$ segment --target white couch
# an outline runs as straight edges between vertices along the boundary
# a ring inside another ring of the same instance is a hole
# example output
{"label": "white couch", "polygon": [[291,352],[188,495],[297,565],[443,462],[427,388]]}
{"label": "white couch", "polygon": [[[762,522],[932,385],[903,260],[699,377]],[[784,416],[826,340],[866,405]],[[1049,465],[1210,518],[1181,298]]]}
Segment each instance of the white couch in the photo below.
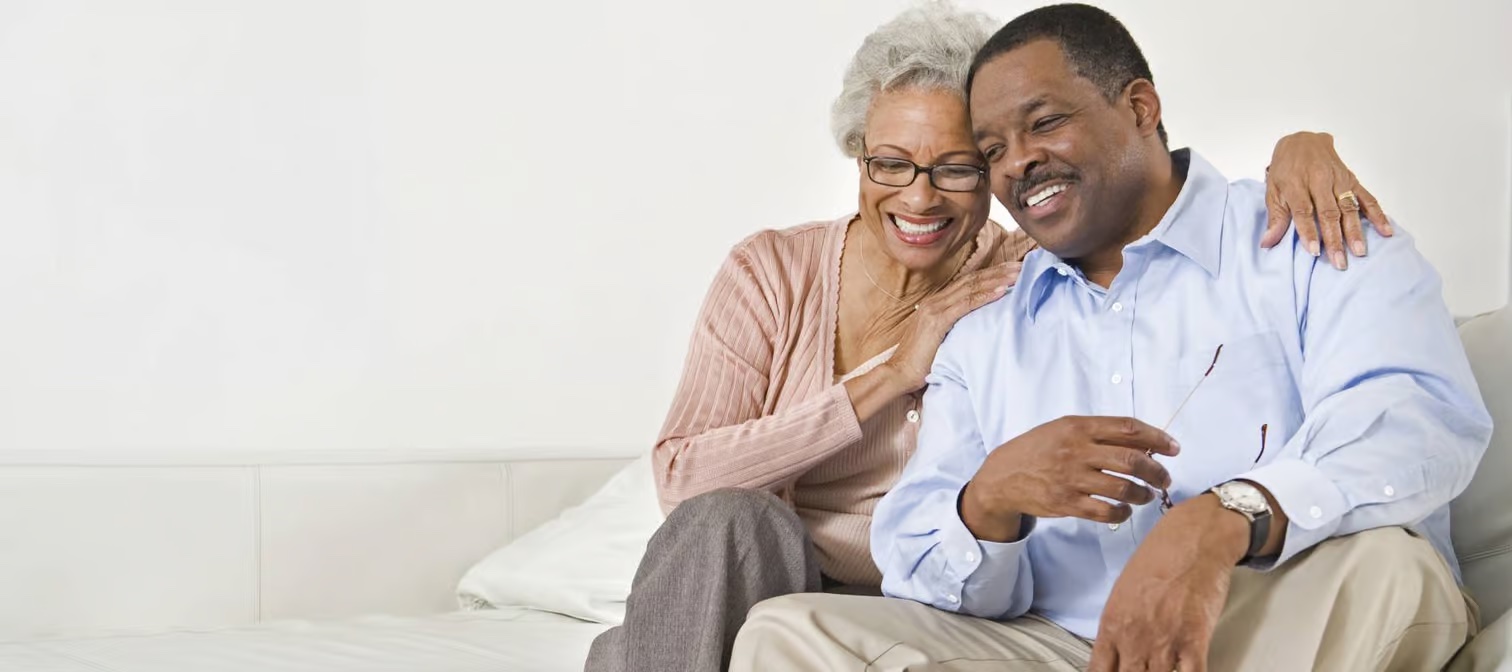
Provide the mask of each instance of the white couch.
{"label": "white couch", "polygon": [[67,671],[363,670],[388,669],[405,672],[481,670],[579,670],[590,641],[606,626],[519,609],[460,613],[456,586],[466,570],[486,555],[587,497],[631,460],[587,451],[563,456],[563,451],[281,453],[230,455],[67,455],[0,452],[0,672]]}
{"label": "white couch", "polygon": [[[315,669],[378,669],[340,666],[361,651],[401,645],[408,664],[393,656],[384,670],[579,670],[589,641],[606,626],[514,610],[455,613],[459,577],[486,554],[589,495],[630,460],[627,455],[510,452],[266,454],[234,456],[70,456],[0,452],[0,672],[12,670],[216,670],[233,649],[243,669],[294,669],[278,662],[327,655]],[[1512,670],[1512,531],[1512,308],[1463,324],[1462,334],[1498,430],[1471,489],[1454,503],[1454,538],[1469,591],[1478,599],[1487,628],[1450,667],[1455,672]]]}

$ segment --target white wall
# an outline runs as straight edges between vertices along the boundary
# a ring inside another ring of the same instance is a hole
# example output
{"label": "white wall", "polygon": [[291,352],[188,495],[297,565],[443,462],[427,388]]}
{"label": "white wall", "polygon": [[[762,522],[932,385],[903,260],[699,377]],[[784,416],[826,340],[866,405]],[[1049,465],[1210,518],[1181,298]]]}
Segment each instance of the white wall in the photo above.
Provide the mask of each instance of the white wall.
{"label": "white wall", "polygon": [[[838,216],[853,205],[854,169],[831,147],[826,114],[848,56],[865,33],[906,5],[900,0],[474,2],[9,0],[0,11],[0,449],[66,450],[579,446],[644,448],[660,426],[704,285],[730,245],[752,230]],[[1299,127],[1331,130],[1362,178],[1413,231],[1446,278],[1450,307],[1466,315],[1506,302],[1512,213],[1511,4],[1495,0],[1452,2],[1104,2],[1126,20],[1151,57],[1175,142],[1195,146],[1233,175],[1258,175],[1277,136]],[[1004,19],[1031,4],[979,1]]]}

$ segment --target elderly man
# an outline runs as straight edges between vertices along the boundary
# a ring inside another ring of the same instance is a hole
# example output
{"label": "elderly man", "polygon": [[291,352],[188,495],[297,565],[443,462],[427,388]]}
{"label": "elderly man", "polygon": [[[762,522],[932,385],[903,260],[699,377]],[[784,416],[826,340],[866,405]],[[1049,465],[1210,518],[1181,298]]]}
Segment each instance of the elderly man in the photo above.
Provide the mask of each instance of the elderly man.
{"label": "elderly man", "polygon": [[[1091,6],[1061,5],[1029,12],[1007,25],[976,56],[968,86],[974,137],[989,163],[993,192],[1042,248],[1026,258],[1019,284],[1005,297],[961,319],[939,350],[928,380],[918,451],[875,513],[871,546],[889,598],[827,595],[788,596],[757,605],[736,645],[734,669],[1231,670],[1440,669],[1477,626],[1457,585],[1446,504],[1468,484],[1492,429],[1432,270],[1406,235],[1371,238],[1369,251],[1347,274],[1328,265],[1296,237],[1269,251],[1250,245],[1266,224],[1265,192],[1259,183],[1231,182],[1194,152],[1167,150],[1157,92],[1139,47],[1118,20]],[[1358,199],[1346,191],[1336,207],[1354,212]]]}

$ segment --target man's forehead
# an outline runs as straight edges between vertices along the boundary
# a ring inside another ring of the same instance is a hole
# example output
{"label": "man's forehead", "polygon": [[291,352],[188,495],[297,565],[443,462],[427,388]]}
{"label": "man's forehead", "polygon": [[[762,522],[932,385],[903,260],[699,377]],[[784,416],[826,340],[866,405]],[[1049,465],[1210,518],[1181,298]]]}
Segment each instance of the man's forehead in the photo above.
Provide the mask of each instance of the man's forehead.
{"label": "man's forehead", "polygon": [[1072,69],[1058,43],[1042,38],[996,56],[985,62],[976,73],[970,94],[970,102],[974,121],[992,121],[975,117],[978,110],[992,110],[993,116],[1006,115],[1021,117],[1049,104],[1066,102],[1090,90],[1095,94],[1095,86]]}
{"label": "man's forehead", "polygon": [[1040,38],[1025,43],[1010,50],[992,57],[979,68],[977,76],[1020,77],[1048,78],[1052,79],[1075,75],[1061,46],[1057,41],[1047,38]]}

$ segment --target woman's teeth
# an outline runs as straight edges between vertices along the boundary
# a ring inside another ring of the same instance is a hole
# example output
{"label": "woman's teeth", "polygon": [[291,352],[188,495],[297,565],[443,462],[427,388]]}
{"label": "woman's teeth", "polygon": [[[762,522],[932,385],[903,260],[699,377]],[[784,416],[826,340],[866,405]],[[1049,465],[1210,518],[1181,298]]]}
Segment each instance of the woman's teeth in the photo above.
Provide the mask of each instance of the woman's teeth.
{"label": "woman's teeth", "polygon": [[889,219],[904,233],[910,235],[925,235],[937,232],[945,228],[952,220],[948,218],[936,220],[927,224],[916,224],[897,217],[894,215],[889,215]]}
{"label": "woman's teeth", "polygon": [[1053,196],[1064,191],[1068,188],[1067,184],[1062,183],[1049,186],[1029,196],[1025,201],[1027,206],[1032,207],[1039,205]]}

